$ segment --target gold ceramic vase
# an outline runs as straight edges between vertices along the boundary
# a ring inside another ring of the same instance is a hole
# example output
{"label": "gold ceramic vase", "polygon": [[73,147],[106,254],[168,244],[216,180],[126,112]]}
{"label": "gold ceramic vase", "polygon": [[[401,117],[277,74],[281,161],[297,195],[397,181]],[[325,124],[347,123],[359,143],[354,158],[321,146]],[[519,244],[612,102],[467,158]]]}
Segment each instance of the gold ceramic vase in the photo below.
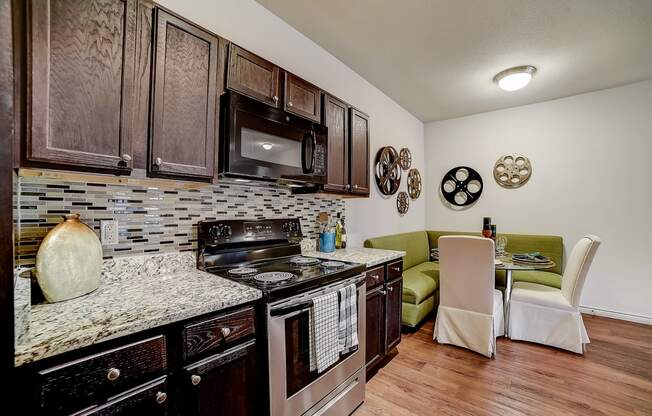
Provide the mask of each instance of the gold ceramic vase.
{"label": "gold ceramic vase", "polygon": [[78,297],[91,292],[98,288],[100,281],[102,258],[102,246],[95,232],[85,224],[79,221],[79,214],[69,214],[64,216],[64,221],[56,226],[46,235],[39,248],[36,258],[36,274],[39,285],[45,297],[48,302],[56,302]]}

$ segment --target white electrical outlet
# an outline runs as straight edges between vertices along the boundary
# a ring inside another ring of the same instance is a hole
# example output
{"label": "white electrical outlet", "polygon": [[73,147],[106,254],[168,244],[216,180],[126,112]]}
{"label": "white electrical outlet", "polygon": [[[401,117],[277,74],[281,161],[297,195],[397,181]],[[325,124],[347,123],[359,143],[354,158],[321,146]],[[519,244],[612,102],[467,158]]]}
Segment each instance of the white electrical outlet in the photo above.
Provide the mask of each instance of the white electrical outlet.
{"label": "white electrical outlet", "polygon": [[118,244],[118,220],[106,220],[101,222],[101,241],[102,245],[113,245]]}

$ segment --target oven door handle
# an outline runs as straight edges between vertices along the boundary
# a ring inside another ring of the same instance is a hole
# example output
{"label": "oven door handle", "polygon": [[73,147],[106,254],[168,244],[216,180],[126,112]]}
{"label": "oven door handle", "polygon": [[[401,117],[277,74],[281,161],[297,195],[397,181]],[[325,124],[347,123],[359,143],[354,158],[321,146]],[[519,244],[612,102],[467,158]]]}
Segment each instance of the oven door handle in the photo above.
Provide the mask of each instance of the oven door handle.
{"label": "oven door handle", "polygon": [[292,306],[271,311],[270,314],[271,317],[281,317],[284,319],[286,319],[304,312],[308,312],[312,306],[312,301],[308,305],[307,302],[298,305]]}

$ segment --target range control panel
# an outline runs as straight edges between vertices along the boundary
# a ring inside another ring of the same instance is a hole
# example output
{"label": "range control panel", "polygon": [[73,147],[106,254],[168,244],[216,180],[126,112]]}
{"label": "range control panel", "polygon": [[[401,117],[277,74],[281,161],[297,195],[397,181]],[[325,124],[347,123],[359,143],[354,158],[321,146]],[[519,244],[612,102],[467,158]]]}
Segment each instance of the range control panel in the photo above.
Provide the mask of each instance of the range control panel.
{"label": "range control panel", "polygon": [[198,224],[199,246],[214,245],[239,243],[262,242],[276,240],[281,240],[298,239],[302,237],[300,220],[296,218],[291,218],[287,219],[255,220],[234,220],[212,221],[203,221]]}

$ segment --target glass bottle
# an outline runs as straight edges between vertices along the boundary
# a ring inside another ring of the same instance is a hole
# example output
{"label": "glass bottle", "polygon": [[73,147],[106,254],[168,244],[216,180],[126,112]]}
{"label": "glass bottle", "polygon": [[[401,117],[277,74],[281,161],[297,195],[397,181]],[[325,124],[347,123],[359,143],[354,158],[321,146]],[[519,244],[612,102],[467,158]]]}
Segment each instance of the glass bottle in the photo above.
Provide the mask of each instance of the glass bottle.
{"label": "glass bottle", "polygon": [[491,218],[492,217],[484,217],[483,220],[482,236],[486,238],[490,238],[492,237]]}
{"label": "glass bottle", "polygon": [[341,248],[346,248],[346,244],[347,236],[346,232],[345,223],[344,219],[342,219],[341,224],[342,224],[341,231]]}
{"label": "glass bottle", "polygon": [[341,213],[337,213],[337,219],[335,227],[335,245],[336,249],[340,249],[342,246],[342,238],[341,240],[342,232],[342,227],[343,229],[341,218]]}

